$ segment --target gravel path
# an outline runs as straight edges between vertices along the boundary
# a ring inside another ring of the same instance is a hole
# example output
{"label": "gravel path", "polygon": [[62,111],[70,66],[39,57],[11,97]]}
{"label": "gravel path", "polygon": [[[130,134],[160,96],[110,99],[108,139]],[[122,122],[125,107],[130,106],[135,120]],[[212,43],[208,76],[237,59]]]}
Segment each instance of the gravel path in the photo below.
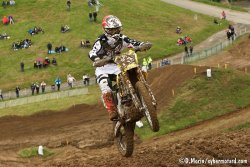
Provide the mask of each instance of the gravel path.
{"label": "gravel path", "polygon": [[216,17],[220,17],[222,11],[224,10],[227,16],[227,20],[231,21],[235,23],[250,24],[250,14],[248,13],[240,12],[222,8],[208,5],[188,0],[161,0],[164,2],[168,3],[184,8],[200,13]]}

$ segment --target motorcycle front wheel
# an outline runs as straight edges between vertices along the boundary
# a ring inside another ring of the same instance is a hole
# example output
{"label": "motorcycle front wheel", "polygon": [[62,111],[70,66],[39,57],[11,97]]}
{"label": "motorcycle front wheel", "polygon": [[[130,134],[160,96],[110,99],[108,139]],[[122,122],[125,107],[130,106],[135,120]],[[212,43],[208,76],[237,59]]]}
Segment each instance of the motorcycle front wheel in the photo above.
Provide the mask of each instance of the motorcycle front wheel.
{"label": "motorcycle front wheel", "polygon": [[135,85],[138,95],[139,100],[140,98],[141,103],[144,108],[145,109],[144,114],[150,127],[153,132],[158,132],[160,127],[159,126],[159,122],[157,118],[157,116],[156,109],[152,103],[152,100],[149,93],[144,84],[140,81],[138,81]]}
{"label": "motorcycle front wheel", "polygon": [[129,157],[133,154],[134,146],[134,133],[135,123],[128,123],[124,125],[120,128],[120,129],[117,136],[115,137],[115,141],[118,149],[121,154],[125,157]]}

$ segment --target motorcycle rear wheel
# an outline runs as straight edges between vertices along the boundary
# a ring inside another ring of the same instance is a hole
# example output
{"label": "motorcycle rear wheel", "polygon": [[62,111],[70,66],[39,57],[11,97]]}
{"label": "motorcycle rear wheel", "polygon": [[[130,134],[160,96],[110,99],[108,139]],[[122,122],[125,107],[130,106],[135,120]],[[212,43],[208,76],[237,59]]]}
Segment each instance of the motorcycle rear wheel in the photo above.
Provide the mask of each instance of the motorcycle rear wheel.
{"label": "motorcycle rear wheel", "polygon": [[121,127],[119,132],[118,133],[117,137],[115,137],[115,141],[118,149],[121,154],[125,157],[129,157],[133,154],[134,146],[134,133],[135,123],[127,123]]}
{"label": "motorcycle rear wheel", "polygon": [[142,105],[145,109],[145,110],[144,114],[150,127],[153,132],[158,132],[160,127],[159,126],[159,122],[157,118],[157,116],[156,109],[152,103],[152,100],[148,92],[148,91],[145,86],[142,82],[138,81],[135,86],[138,93],[138,97],[140,100],[142,104]]}

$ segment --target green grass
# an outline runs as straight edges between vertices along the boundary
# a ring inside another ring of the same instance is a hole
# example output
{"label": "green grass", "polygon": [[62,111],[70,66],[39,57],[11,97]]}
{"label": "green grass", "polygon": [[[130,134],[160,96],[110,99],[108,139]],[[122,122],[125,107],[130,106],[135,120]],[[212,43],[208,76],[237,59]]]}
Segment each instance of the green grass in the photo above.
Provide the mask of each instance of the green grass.
{"label": "green grass", "polygon": [[209,5],[216,6],[224,8],[226,8],[238,11],[244,12],[248,12],[248,10],[241,7],[229,4],[230,5],[218,2],[216,2],[209,0],[191,0],[194,1],[204,3]]}
{"label": "green grass", "polygon": [[[20,156],[23,158],[29,158],[39,156],[41,155],[38,155],[38,147],[29,147],[31,148],[26,148],[19,151],[18,154]],[[45,157],[43,158],[54,155],[54,152],[53,151],[46,148],[44,148],[43,151],[44,155],[41,157]]]}
{"label": "green grass", "polygon": [[[184,32],[182,35],[190,35],[193,39],[194,45],[204,40],[214,33],[227,27],[228,23],[224,22],[222,26],[215,26],[212,18],[204,15],[198,14],[198,21],[193,20],[196,13],[163,2],[159,0],[143,0],[139,1],[129,0],[111,0],[102,2],[104,6],[100,8],[97,24],[88,22],[88,13],[94,11],[94,8],[89,8],[86,1],[78,0],[73,0],[71,11],[66,11],[66,1],[36,0],[23,0],[17,3],[16,7],[9,7],[0,11],[1,18],[5,15],[13,15],[16,24],[5,26],[0,23],[0,33],[7,32],[12,38],[8,40],[0,40],[0,51],[1,55],[0,64],[0,87],[3,91],[12,90],[18,85],[22,87],[29,87],[31,83],[36,81],[40,82],[43,80],[48,84],[52,84],[56,76],[60,76],[63,82],[67,81],[65,76],[69,73],[79,80],[85,72],[94,75],[94,69],[91,62],[88,57],[89,49],[85,49],[79,48],[80,39],[88,39],[93,43],[98,36],[102,33],[101,20],[104,16],[110,14],[117,15],[123,23],[123,33],[132,38],[144,41],[151,41],[154,45],[152,49],[145,53],[139,54],[140,58],[147,56],[151,56],[154,60],[183,51],[183,47],[176,46],[176,41],[180,36],[175,33],[175,27],[181,26]],[[36,58],[40,57],[45,58],[47,56],[51,59],[55,56],[58,62],[58,67],[52,66],[46,69],[41,70],[33,69],[33,63]],[[34,44],[31,48],[15,51],[11,50],[10,47],[13,42],[25,39],[30,38]],[[46,46],[48,42],[52,42],[53,48],[62,44],[69,48],[69,52],[60,54],[48,55]],[[31,37],[26,31],[35,26],[42,26],[45,30],[45,34],[39,34]],[[64,34],[60,33],[60,26],[64,24],[71,26],[71,31]],[[25,73],[20,73],[20,63],[22,60],[25,65]]]}
{"label": "green grass", "polygon": [[247,128],[250,128],[250,121],[245,123],[232,128],[228,129],[228,131],[235,131]]}
{"label": "green grass", "polygon": [[34,103],[18,106],[7,108],[1,109],[0,112],[0,117],[11,115],[25,116],[30,115],[47,110],[58,111],[63,110],[72,106],[75,105],[84,103],[85,104],[94,105],[100,98],[100,94],[101,94],[97,85],[93,85],[95,86],[89,86],[89,93],[91,94],[78,96],[64,98],[60,99],[51,100],[40,102]]}
{"label": "green grass", "polygon": [[193,79],[187,82],[178,90],[177,97],[173,100],[172,105],[168,108],[163,109],[160,113],[159,118],[161,130],[157,133],[152,133],[147,126],[142,129],[137,129],[137,133],[143,138],[147,138],[164,134],[191,126],[199,122],[213,118],[236,110],[244,107],[250,104],[250,76],[237,71],[225,70],[212,71],[213,76],[211,80],[208,80],[205,76],[200,76]]}

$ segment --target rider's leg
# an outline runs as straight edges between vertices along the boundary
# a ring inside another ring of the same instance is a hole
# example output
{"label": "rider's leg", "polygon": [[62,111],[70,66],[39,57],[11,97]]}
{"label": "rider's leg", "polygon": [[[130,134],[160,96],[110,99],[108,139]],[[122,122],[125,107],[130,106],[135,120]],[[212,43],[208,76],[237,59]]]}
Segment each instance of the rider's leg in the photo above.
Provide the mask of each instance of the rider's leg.
{"label": "rider's leg", "polygon": [[99,76],[97,81],[100,87],[102,94],[102,96],[104,104],[108,111],[109,112],[110,120],[113,120],[117,118],[118,117],[116,105],[115,104],[112,96],[112,92],[111,89],[108,84],[108,76],[107,74],[103,74]]}

